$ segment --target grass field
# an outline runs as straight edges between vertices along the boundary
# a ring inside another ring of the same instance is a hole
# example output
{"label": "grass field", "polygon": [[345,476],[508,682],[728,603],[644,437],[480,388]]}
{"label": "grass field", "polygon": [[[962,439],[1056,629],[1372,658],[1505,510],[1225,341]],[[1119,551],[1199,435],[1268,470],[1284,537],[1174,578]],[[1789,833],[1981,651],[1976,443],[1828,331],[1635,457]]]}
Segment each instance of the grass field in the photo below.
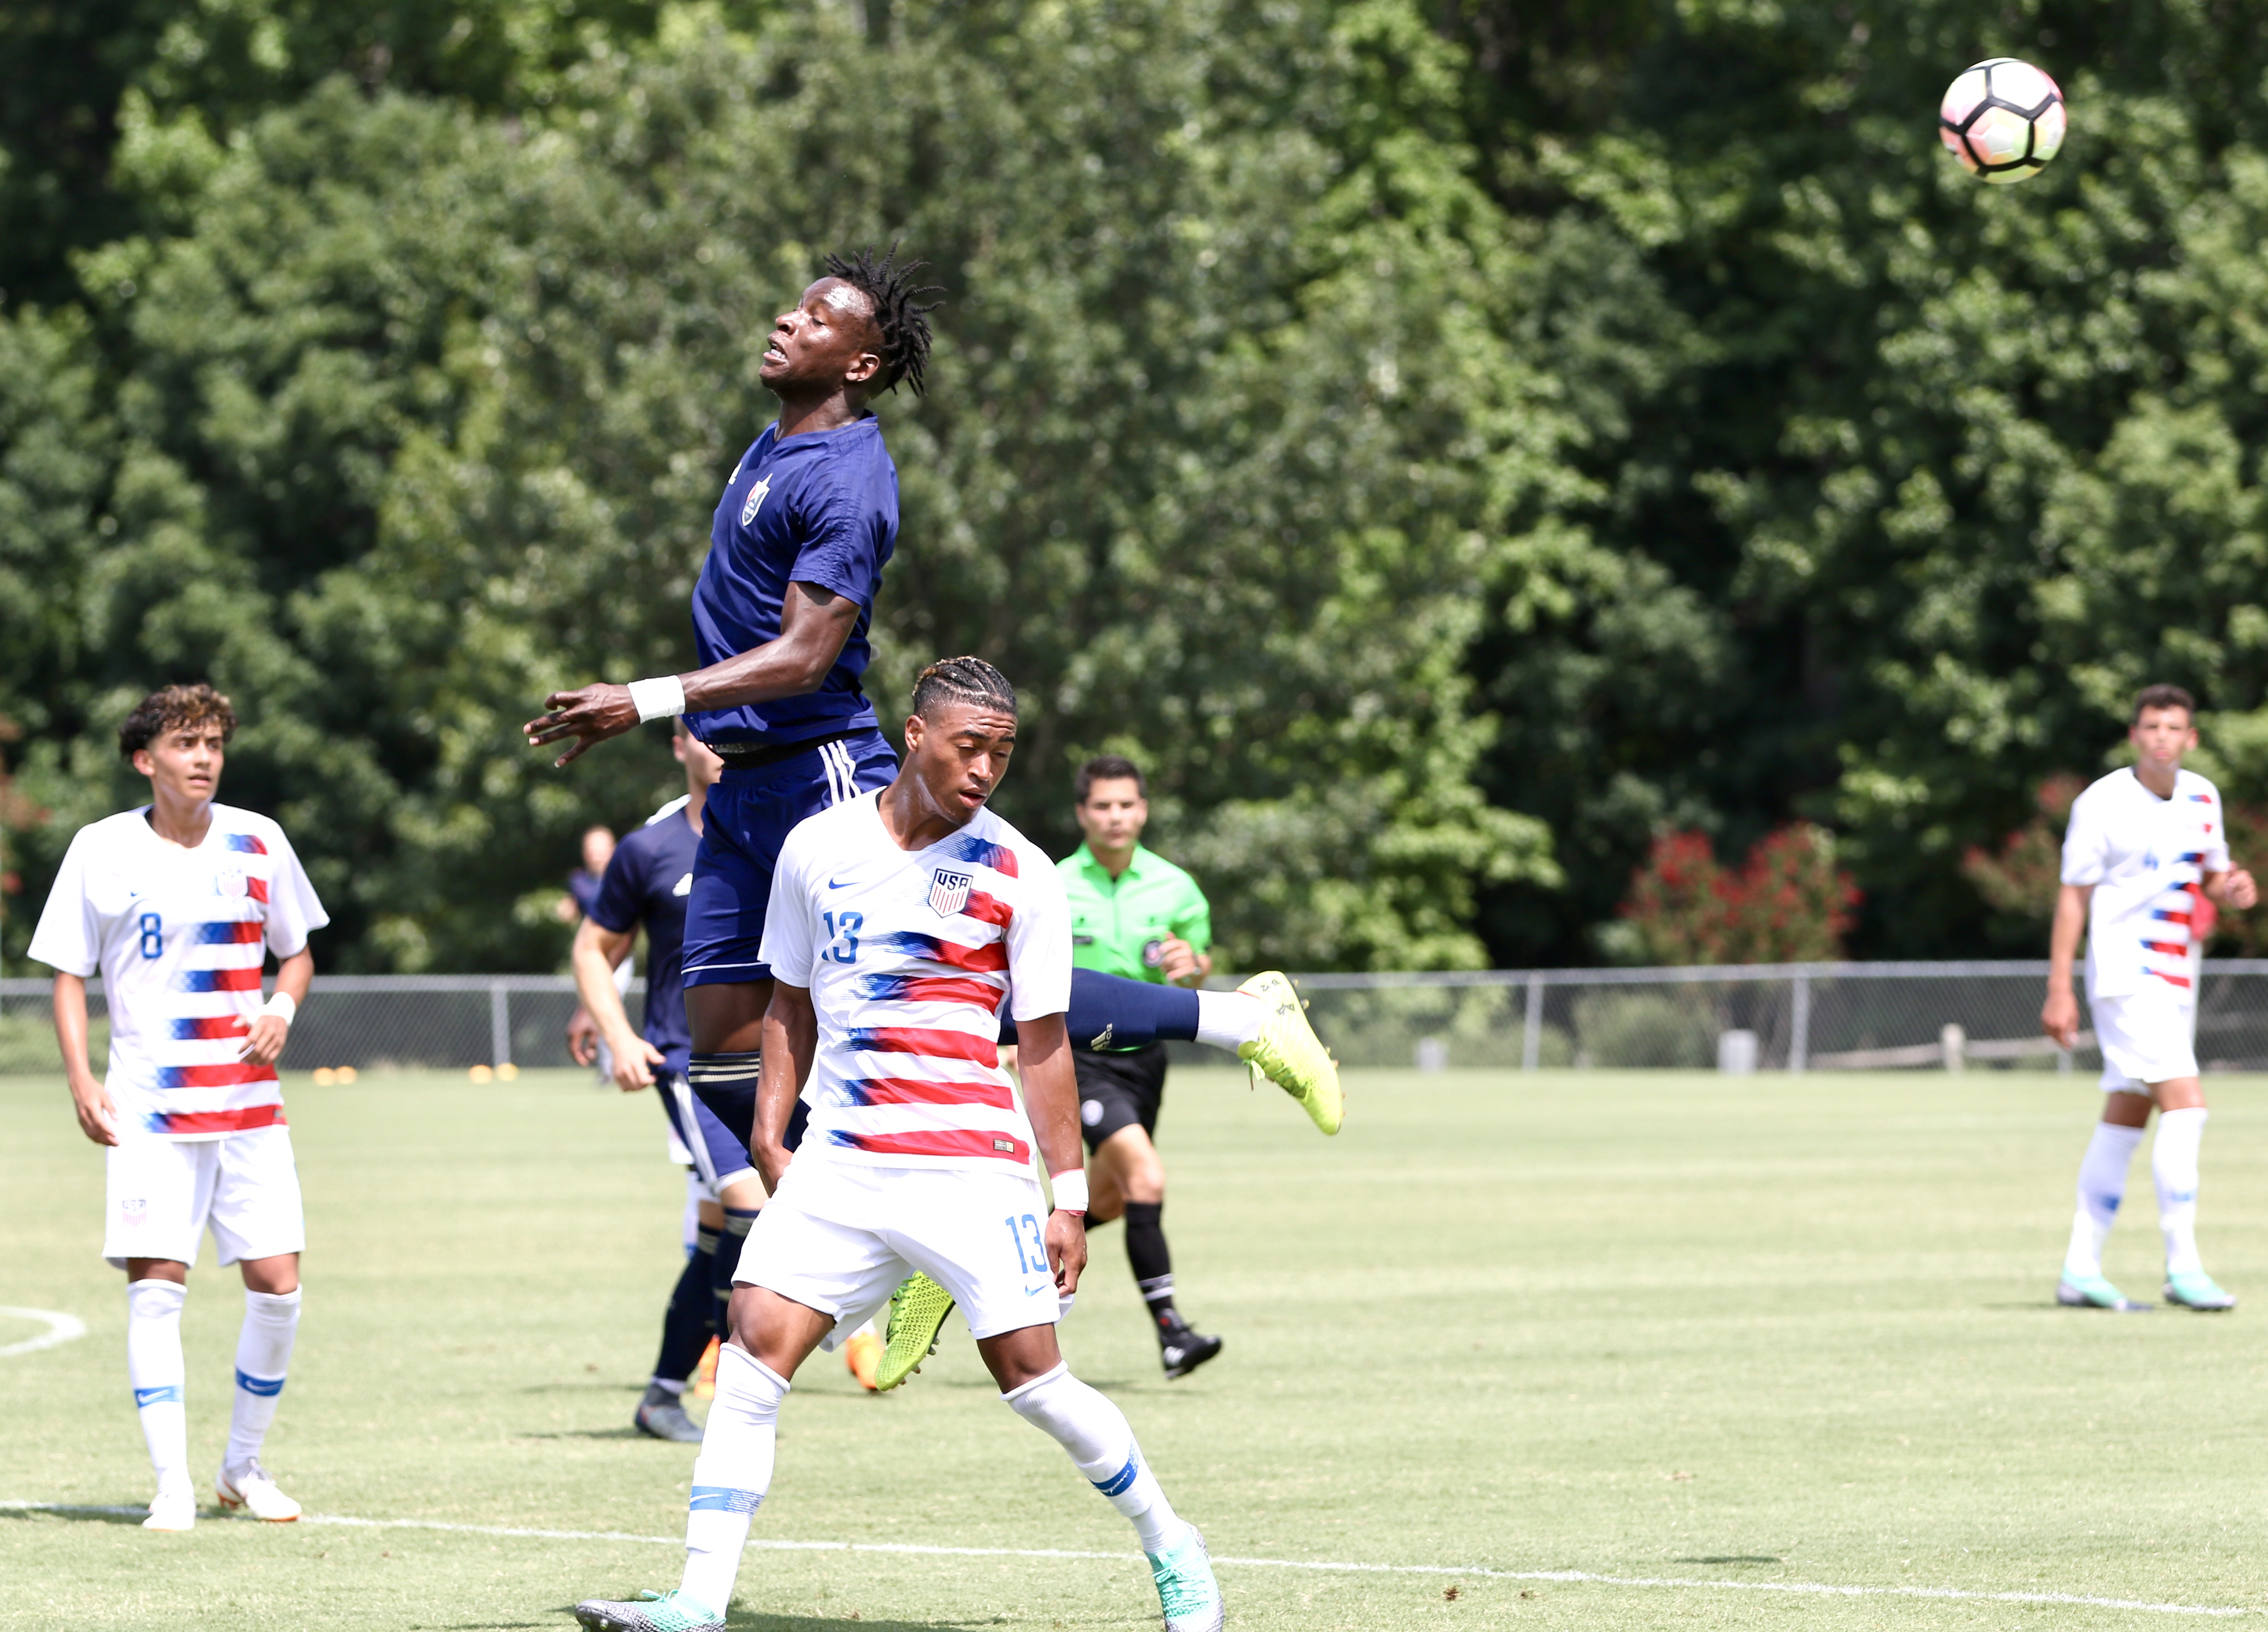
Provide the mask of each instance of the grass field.
{"label": "grass field", "polygon": [[[1064,1333],[1072,1365],[1122,1402],[1178,1503],[1226,1563],[1233,1625],[1293,1628],[2134,1625],[2163,1612],[1981,1598],[1745,1591],[1767,1584],[2054,1594],[2268,1612],[2261,1317],[2074,1314],[2049,1302],[2093,1092],[2055,1077],[1355,1076],[1345,1135],[1321,1141],[1290,1106],[1225,1073],[1180,1073],[1163,1128],[1183,1307],[1229,1347],[1194,1379],[1163,1383],[1115,1228],[1097,1233],[1098,1272]],[[503,1085],[411,1076],[288,1090],[310,1212],[307,1314],[268,1462],[314,1516],[617,1535],[614,1540],[329,1524],[212,1523],[169,1537],[99,1512],[0,1512],[0,1626],[560,1628],[575,1598],[674,1584],[680,1522],[694,1448],[643,1440],[627,1427],[676,1263],[681,1182],[662,1159],[659,1114],[567,1077]],[[1155,1626],[1155,1600],[1125,1527],[1046,1440],[999,1407],[956,1320],[939,1357],[902,1393],[873,1399],[818,1356],[785,1406],[778,1476],[756,1537],[909,1550],[750,1549],[733,1623],[750,1628]],[[0,1079],[6,1217],[0,1303],[77,1314],[87,1339],[0,1360],[0,1500],[92,1508],[141,1503],[150,1481],[124,1378],[121,1279],[97,1261],[101,1167],[53,1082]],[[2268,1098],[2257,1080],[2215,1079],[2204,1213],[2207,1260],[2222,1282],[2268,1305]],[[207,1481],[223,1440],[239,1292],[207,1258],[188,1311],[192,1453]],[[2157,1283],[2146,1154],[2108,1267],[2132,1291]],[[1447,1567],[1449,1574],[1284,1568],[1297,1562]],[[1622,1581],[1520,1579],[1482,1572],[1586,1572]]]}

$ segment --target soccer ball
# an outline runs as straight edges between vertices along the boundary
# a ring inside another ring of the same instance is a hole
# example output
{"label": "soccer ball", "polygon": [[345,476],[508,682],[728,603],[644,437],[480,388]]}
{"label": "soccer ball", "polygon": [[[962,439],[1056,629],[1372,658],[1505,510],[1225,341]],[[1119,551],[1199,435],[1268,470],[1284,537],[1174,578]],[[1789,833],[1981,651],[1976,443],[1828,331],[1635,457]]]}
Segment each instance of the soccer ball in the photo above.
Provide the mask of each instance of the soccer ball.
{"label": "soccer ball", "polygon": [[1958,76],[1946,92],[1940,110],[1940,135],[1948,151],[1968,170],[1990,184],[2019,182],[2036,173],[2058,151],[2066,132],[2066,110],[2062,94],[2052,78],[2035,66],[2016,59],[1995,58],[1975,64]]}

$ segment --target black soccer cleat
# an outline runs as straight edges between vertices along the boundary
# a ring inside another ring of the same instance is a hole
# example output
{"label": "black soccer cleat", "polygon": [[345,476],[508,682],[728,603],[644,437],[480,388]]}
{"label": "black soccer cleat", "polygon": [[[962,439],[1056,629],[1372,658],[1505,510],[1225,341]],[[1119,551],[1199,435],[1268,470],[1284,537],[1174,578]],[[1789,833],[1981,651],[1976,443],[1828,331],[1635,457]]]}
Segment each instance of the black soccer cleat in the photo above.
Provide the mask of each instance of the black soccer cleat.
{"label": "black soccer cleat", "polygon": [[1185,1377],[1219,1354],[1225,1341],[1219,1337],[1202,1334],[1185,1325],[1161,1334],[1161,1358],[1167,1379],[1173,1380]]}

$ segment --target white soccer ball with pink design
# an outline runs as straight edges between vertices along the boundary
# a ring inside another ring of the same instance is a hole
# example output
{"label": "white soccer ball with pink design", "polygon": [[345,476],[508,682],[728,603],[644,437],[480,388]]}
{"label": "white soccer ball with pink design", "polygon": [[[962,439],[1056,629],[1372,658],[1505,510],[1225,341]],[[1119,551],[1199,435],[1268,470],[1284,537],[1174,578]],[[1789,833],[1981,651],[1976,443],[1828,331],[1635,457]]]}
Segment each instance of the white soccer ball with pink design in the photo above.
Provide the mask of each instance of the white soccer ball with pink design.
{"label": "white soccer ball with pink design", "polygon": [[1969,171],[1988,183],[2007,184],[2030,178],[2058,153],[2067,132],[2064,97],[2055,81],[2040,69],[2017,59],[1995,58],[1970,66],[1950,85],[1940,106],[1940,135],[1948,151]]}

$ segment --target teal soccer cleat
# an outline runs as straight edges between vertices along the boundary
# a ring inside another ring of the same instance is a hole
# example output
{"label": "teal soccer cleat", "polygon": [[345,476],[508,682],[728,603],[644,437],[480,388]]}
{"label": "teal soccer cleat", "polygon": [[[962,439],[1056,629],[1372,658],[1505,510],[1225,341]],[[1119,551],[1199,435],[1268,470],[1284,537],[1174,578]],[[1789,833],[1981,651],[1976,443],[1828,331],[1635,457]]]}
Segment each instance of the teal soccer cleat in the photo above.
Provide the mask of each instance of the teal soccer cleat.
{"label": "teal soccer cleat", "polygon": [[2101,1274],[2077,1278],[2066,1272],[2060,1280],[2056,1295],[2058,1304],[2067,1307],[2096,1308],[2129,1312],[2148,1311],[2153,1305],[2131,1301]]}
{"label": "teal soccer cleat", "polygon": [[1182,1544],[1162,1555],[1147,1555],[1160,1599],[1164,1632],[1219,1632],[1224,1623],[1224,1603],[1202,1535],[1191,1525]]}
{"label": "teal soccer cleat", "polygon": [[2238,1301],[2202,1271],[2169,1273],[2163,1287],[2163,1296],[2169,1304],[2201,1312],[2225,1312],[2234,1308]]}
{"label": "teal soccer cleat", "polygon": [[723,1614],[711,1611],[679,1590],[663,1594],[644,1592],[636,1603],[589,1599],[576,1605],[573,1613],[579,1624],[592,1632],[721,1632],[725,1624]]}

